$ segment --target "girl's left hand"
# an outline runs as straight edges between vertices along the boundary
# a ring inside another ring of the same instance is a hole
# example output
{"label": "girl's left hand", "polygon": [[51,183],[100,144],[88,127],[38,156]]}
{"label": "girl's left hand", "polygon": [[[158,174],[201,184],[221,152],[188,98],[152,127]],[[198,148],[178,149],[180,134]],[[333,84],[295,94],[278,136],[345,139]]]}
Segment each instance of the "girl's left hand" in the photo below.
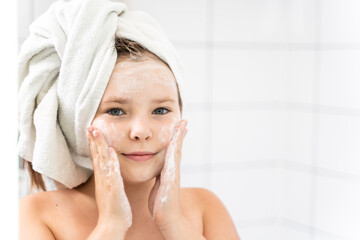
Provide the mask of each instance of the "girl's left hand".
{"label": "girl's left hand", "polygon": [[156,177],[156,181],[152,189],[149,197],[148,206],[153,219],[158,227],[163,227],[171,223],[176,223],[182,216],[180,205],[180,173],[181,151],[183,140],[187,132],[186,126],[188,121],[182,119],[179,124],[175,128],[173,136],[167,147],[164,166],[160,174]]}

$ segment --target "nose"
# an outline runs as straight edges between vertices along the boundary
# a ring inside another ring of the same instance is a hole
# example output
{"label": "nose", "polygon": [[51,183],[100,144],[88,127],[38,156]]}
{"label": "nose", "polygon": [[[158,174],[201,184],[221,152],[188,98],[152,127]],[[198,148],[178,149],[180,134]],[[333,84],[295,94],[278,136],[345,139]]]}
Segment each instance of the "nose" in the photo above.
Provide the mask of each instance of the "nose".
{"label": "nose", "polygon": [[152,136],[152,132],[148,123],[145,122],[147,121],[143,121],[139,119],[135,121],[134,121],[131,127],[130,138],[135,141],[146,141],[150,140]]}

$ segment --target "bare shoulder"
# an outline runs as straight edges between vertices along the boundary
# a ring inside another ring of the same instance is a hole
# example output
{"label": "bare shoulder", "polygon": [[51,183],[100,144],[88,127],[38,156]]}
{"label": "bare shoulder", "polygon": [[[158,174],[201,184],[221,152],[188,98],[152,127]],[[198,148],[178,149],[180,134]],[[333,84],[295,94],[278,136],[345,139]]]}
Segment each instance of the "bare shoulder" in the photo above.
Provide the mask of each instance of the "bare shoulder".
{"label": "bare shoulder", "polygon": [[206,196],[206,192],[211,192],[204,188],[181,188],[181,195],[186,198],[187,198],[192,201],[199,201],[205,194]]}
{"label": "bare shoulder", "polygon": [[183,196],[184,196],[190,200],[195,203],[199,203],[202,207],[203,205],[203,209],[204,215],[208,209],[212,209],[214,207],[220,207],[218,206],[224,207],[221,201],[218,196],[209,190],[204,188],[181,188],[182,197]]}
{"label": "bare shoulder", "polygon": [[50,191],[48,192],[40,192],[32,194],[22,197],[19,201],[19,239],[55,239],[47,223],[47,219],[49,218],[49,211],[54,203],[54,199],[58,198],[62,198],[66,197],[66,191]]}
{"label": "bare shoulder", "polygon": [[37,220],[41,220],[44,210],[49,202],[50,196],[49,192],[39,192],[37,193],[32,194],[22,197],[19,201],[19,212],[21,217],[25,217],[30,214],[34,216]]}
{"label": "bare shoulder", "polygon": [[209,190],[204,188],[181,188],[182,192],[182,193],[192,195],[193,197],[202,198],[206,197],[217,198],[216,195]]}
{"label": "bare shoulder", "polygon": [[240,239],[230,214],[223,203],[217,195],[211,191],[207,189],[203,188],[182,188],[182,195],[188,196],[197,205],[202,206],[203,222],[203,234],[205,238],[209,240],[214,239],[221,239],[238,240]]}
{"label": "bare shoulder", "polygon": [[70,196],[70,192],[72,192],[68,189],[63,189],[65,190],[48,191],[44,192],[40,192],[32,194],[22,197],[19,201],[19,206],[22,210],[27,211],[35,211],[40,218],[43,215],[44,211],[49,210],[47,209],[52,208],[53,204],[57,204],[57,202],[64,202],[66,203]]}

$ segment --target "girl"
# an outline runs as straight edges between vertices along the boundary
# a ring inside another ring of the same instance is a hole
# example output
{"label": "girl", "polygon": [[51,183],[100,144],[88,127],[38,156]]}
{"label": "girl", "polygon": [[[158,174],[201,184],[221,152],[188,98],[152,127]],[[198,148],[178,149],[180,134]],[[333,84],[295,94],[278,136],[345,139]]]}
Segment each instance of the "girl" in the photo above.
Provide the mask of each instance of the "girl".
{"label": "girl", "polygon": [[[208,190],[197,188],[180,188],[180,167],[182,143],[186,134],[186,120],[182,119],[182,103],[177,81],[177,73],[171,54],[171,46],[166,48],[167,41],[155,23],[145,14],[128,14],[124,5],[113,1],[97,0],[77,0],[68,2],[59,2],[31,28],[33,34],[25,47],[24,58],[28,59],[29,65],[25,60],[20,76],[28,75],[21,86],[21,95],[26,101],[22,102],[21,121],[20,136],[22,140],[20,146],[21,156],[28,161],[28,167],[32,181],[36,186],[45,189],[40,172],[53,176],[69,188],[45,191],[21,198],[19,205],[20,221],[20,240],[77,239],[170,239],[239,239],[236,229],[227,210],[218,198]],[[34,124],[27,122],[34,114]],[[143,45],[133,39],[143,39]],[[41,92],[37,95],[32,93],[35,89]],[[33,113],[34,101],[38,109]],[[89,169],[88,163],[92,165],[93,173]],[[114,52],[114,33],[116,53]],[[115,34],[116,27],[120,33]]]}
{"label": "girl", "polygon": [[33,194],[20,199],[20,239],[139,239],[239,239],[236,230],[229,214],[219,199],[210,191],[199,188],[180,188],[180,166],[182,142],[186,134],[186,120],[181,120],[182,105],[176,81],[167,64],[135,42],[124,39],[117,39],[116,44],[118,59],[92,124],[88,129],[88,138],[91,151],[94,174],[87,182],[75,188]]}

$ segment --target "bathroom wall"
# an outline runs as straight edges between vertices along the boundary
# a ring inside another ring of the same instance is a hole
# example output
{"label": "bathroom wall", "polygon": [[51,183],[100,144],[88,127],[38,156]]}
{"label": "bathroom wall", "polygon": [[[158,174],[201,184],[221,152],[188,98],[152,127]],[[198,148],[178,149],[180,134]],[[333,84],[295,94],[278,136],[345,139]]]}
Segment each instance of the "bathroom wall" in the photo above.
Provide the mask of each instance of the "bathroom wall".
{"label": "bathroom wall", "polygon": [[[189,120],[188,133],[183,146],[182,173],[182,187],[204,187],[216,193],[226,206],[236,225],[241,238],[245,240],[266,239],[339,240],[360,238],[360,37],[360,1],[354,0],[204,0],[151,0],[127,0],[129,10],[145,10],[162,25],[182,57],[187,71],[186,81],[182,85],[184,104],[184,118]],[[20,0],[19,5],[19,46],[27,35],[29,23],[46,10],[53,1],[47,0]],[[20,196],[28,194],[26,172],[20,174]]]}

